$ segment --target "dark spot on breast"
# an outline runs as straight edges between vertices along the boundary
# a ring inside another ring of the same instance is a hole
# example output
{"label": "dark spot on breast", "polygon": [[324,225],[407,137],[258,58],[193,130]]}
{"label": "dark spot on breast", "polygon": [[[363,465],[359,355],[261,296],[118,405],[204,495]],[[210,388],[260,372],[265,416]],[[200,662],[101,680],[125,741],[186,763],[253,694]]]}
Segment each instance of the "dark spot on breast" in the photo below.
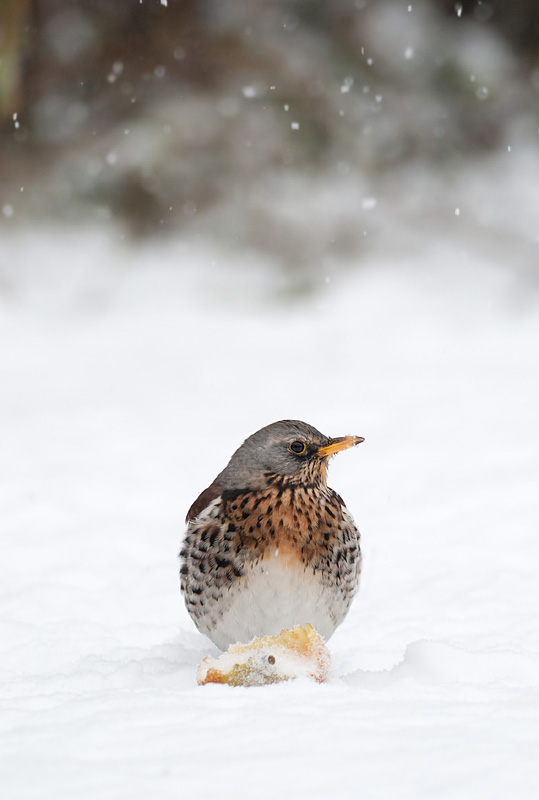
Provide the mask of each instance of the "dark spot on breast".
{"label": "dark spot on breast", "polygon": [[241,495],[246,495],[248,490],[244,489],[231,489],[227,490],[224,490],[222,493],[223,500],[230,502],[235,500]]}

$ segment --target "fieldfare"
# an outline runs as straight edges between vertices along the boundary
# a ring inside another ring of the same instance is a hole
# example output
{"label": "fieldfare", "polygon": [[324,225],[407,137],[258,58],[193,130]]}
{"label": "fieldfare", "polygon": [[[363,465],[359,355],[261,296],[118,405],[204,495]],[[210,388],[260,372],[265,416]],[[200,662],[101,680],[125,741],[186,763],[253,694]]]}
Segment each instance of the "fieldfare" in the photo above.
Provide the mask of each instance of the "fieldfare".
{"label": "fieldfare", "polygon": [[329,457],[364,440],[356,435],[331,439],[303,421],[283,420],[267,426],[250,436],[232,456],[227,466],[193,504],[187,515],[187,529],[181,553],[181,586],[187,609],[198,629],[224,650],[235,642],[248,642],[255,637],[278,634],[284,629],[310,624],[327,640],[345,617],[358,587],[361,564],[360,535],[341,497],[326,484]]}

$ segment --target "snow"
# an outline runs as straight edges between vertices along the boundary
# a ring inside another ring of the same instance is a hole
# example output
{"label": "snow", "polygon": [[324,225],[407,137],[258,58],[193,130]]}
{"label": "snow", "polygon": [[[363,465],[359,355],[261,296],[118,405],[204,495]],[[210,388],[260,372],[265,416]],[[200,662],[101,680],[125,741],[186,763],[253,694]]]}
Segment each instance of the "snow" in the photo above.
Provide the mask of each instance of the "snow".
{"label": "snow", "polygon": [[[0,442],[2,556],[0,594],[0,777],[5,798],[275,798],[532,798],[539,789],[538,511],[539,299],[529,263],[537,206],[507,208],[505,223],[513,238],[502,247],[489,239],[501,211],[477,176],[470,176],[469,193],[452,202],[467,222],[461,233],[426,227],[402,252],[388,242],[340,265],[313,293],[286,296],[272,271],[252,254],[219,251],[218,245],[187,239],[127,246],[114,231],[15,227],[5,220],[0,239]],[[205,655],[218,652],[193,626],[180,600],[176,562],[185,511],[248,434],[279,418],[301,418],[333,436],[350,433],[366,437],[362,446],[338,455],[330,468],[330,484],[342,494],[363,533],[364,569],[361,590],[346,621],[329,642],[336,675],[327,685],[303,680],[254,689],[196,685],[196,667]],[[474,195],[482,198],[483,239],[468,235]],[[519,196],[510,179],[499,190]]]}

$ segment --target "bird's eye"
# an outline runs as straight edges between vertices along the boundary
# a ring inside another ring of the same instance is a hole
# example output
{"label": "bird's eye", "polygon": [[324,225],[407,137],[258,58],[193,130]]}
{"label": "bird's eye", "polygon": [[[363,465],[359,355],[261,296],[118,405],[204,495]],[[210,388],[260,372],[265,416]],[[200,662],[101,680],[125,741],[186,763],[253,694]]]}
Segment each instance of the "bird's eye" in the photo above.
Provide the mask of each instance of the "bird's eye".
{"label": "bird's eye", "polygon": [[276,660],[274,656],[273,655],[269,655],[268,658],[268,663],[272,665],[274,665]]}
{"label": "bird's eye", "polygon": [[301,454],[305,452],[306,447],[304,443],[300,441],[296,440],[291,442],[289,446],[289,450],[296,454]]}

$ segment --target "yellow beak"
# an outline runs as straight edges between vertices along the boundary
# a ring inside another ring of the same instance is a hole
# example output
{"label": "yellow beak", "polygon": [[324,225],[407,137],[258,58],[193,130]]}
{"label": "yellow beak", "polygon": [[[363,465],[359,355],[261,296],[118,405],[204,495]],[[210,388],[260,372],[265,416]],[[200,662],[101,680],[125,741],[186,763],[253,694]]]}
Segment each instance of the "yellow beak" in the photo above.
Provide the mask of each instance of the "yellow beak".
{"label": "yellow beak", "polygon": [[364,441],[364,437],[354,436],[348,436],[332,439],[329,445],[320,447],[317,451],[317,455],[321,457],[328,457],[336,453],[358,444]]}

